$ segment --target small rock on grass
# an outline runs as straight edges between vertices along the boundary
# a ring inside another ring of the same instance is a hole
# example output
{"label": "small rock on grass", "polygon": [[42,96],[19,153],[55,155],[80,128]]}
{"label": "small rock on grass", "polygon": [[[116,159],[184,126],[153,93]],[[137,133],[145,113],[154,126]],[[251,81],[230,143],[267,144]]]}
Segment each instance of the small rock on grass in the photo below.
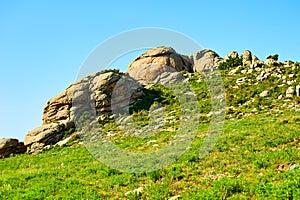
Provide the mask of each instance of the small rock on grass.
{"label": "small rock on grass", "polygon": [[299,171],[300,167],[300,164],[294,164],[292,165],[291,165],[289,169],[292,170],[297,170],[298,169]]}
{"label": "small rock on grass", "polygon": [[168,199],[171,200],[175,200],[181,198],[181,196],[179,195],[175,195],[177,196],[174,196]]}
{"label": "small rock on grass", "polygon": [[143,188],[141,187],[138,188],[131,191],[126,192],[125,195],[126,196],[130,195],[131,194],[135,194],[139,196],[142,194],[143,190]]}

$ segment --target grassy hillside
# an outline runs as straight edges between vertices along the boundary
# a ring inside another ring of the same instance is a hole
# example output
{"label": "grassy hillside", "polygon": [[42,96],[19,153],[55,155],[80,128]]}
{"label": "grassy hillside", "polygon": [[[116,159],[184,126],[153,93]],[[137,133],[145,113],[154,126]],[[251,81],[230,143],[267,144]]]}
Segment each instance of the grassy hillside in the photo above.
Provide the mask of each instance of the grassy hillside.
{"label": "grassy hillside", "polygon": [[[300,121],[299,98],[295,97],[278,100],[279,95],[284,95],[288,85],[280,86],[282,80],[271,76],[262,81],[255,81],[260,72],[254,72],[246,75],[240,72],[233,75],[227,75],[235,66],[231,68],[225,68],[221,71],[227,95],[227,114],[222,134],[208,156],[200,159],[198,155],[200,147],[208,131],[210,118],[210,103],[205,82],[199,74],[188,75],[193,89],[198,96],[200,112],[200,122],[196,137],[188,151],[181,156],[177,161],[166,167],[157,171],[141,173],[130,173],[118,171],[107,166],[96,160],[79,141],[73,141],[65,147],[54,147],[42,153],[34,155],[18,155],[5,159],[0,160],[0,199],[167,199],[179,195],[181,199],[300,199],[300,171],[295,164],[300,164]],[[113,121],[109,121],[105,124],[100,124],[101,128],[110,134],[109,139],[122,148],[131,151],[151,151],[163,146],[177,133],[180,116],[178,101],[168,90],[160,86],[155,86],[148,90],[148,100],[165,106],[166,115],[169,120],[162,131],[158,134],[147,138],[136,138],[121,131]],[[136,123],[143,127],[149,123],[149,105],[141,104],[132,109],[132,114]],[[282,66],[277,67],[282,70],[282,76],[294,73],[297,78],[295,83],[299,83],[299,72]],[[237,79],[245,77],[247,81],[242,84],[236,84]],[[269,90],[268,96],[259,96],[265,90]],[[153,146],[149,141],[155,141]]]}
{"label": "grassy hillside", "polygon": [[[264,114],[226,122],[224,128],[224,133],[211,153],[203,159],[198,159],[198,148],[201,143],[201,133],[194,142],[191,149],[176,162],[164,169],[154,172],[139,174],[123,173],[105,166],[94,159],[84,147],[78,145],[61,148],[54,148],[38,155],[19,155],[0,161],[0,169],[2,174],[0,180],[0,195],[2,199],[116,199],[167,199],[176,195],[181,195],[183,199],[224,199],[229,197],[233,199],[300,199],[300,170],[289,170],[290,165],[300,161],[300,154],[299,131],[300,121],[295,118],[296,115],[300,117],[300,113],[284,113],[277,117]],[[139,187],[143,187],[143,192],[139,195],[132,194],[125,197],[125,193]]]}

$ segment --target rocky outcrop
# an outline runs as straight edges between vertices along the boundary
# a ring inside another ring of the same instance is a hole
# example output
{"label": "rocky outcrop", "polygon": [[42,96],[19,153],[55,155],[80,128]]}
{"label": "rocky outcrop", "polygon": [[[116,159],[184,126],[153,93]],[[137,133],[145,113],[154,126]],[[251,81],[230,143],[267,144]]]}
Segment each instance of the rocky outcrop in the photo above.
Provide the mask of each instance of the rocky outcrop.
{"label": "rocky outcrop", "polygon": [[[112,118],[115,110],[121,110],[132,106],[144,96],[143,89],[143,85],[147,85],[149,82],[164,85],[182,81],[187,81],[190,76],[185,74],[179,73],[180,71],[191,72],[199,72],[218,69],[218,65],[222,62],[227,63],[228,58],[237,59],[232,62],[228,62],[229,75],[240,74],[244,74],[236,80],[236,87],[247,85],[257,84],[270,78],[278,78],[286,88],[280,95],[280,99],[293,98],[294,92],[298,97],[300,94],[300,88],[295,86],[299,84],[295,78],[298,74],[290,72],[284,75],[282,73],[287,67],[291,70],[298,68],[298,63],[285,62],[282,69],[273,65],[279,64],[278,59],[278,55],[268,56],[266,63],[259,59],[248,50],[244,51],[241,55],[234,51],[226,55],[225,60],[219,56],[216,52],[206,49],[198,51],[189,57],[178,53],[173,49],[169,47],[158,47],[150,50],[135,59],[128,67],[127,73],[121,73],[115,70],[104,71],[89,75],[80,80],[73,83],[64,91],[47,102],[44,108],[43,115],[43,122],[41,126],[29,132],[26,136],[24,141],[25,145],[31,153],[37,152],[46,146],[52,144],[64,144],[70,140],[66,139],[60,143],[70,128],[79,128],[76,124],[86,111],[96,120],[104,122],[105,119]],[[258,95],[262,97],[270,98],[272,95],[272,91],[265,90]],[[248,74],[254,74],[254,79],[249,78]],[[273,67],[264,67],[269,65]]]}
{"label": "rocky outcrop", "polygon": [[200,72],[206,69],[215,69],[217,68],[219,63],[223,60],[217,53],[211,50],[205,49],[200,51],[199,51],[192,55],[190,58],[193,62],[193,71],[196,72]]}
{"label": "rocky outcrop", "polygon": [[253,68],[262,67],[264,65],[264,61],[260,60],[254,55],[252,57],[252,66]]}
{"label": "rocky outcrop", "polygon": [[[243,66],[247,66],[251,68],[251,69],[259,67],[262,67],[264,65],[264,61],[258,59],[258,57],[254,55],[252,55],[252,52],[248,50],[246,50],[241,54],[240,58],[242,59],[242,64]],[[225,60],[225,61],[230,59],[235,59],[239,58],[239,56],[238,52],[234,51],[226,55]],[[250,74],[252,71],[253,70],[250,70]],[[233,73],[235,73],[234,70]]]}
{"label": "rocky outcrop", "polygon": [[19,142],[17,139],[7,138],[4,138],[0,139],[0,158],[4,158],[8,157],[12,154],[18,154],[26,152],[26,147],[25,147],[23,142]]}
{"label": "rocky outcrop", "polygon": [[112,106],[111,104],[113,91],[119,91],[114,97],[124,97],[124,94],[130,94],[130,98],[114,99],[115,104],[129,107],[139,100],[143,95],[142,87],[134,80],[127,75],[116,71],[103,71],[88,76],[78,81],[73,83],[64,91],[47,102],[44,108],[43,117],[43,125],[29,132],[25,137],[24,143],[29,152],[33,153],[40,150],[47,145],[57,143],[65,136],[65,132],[71,128],[73,128],[78,120],[87,112],[93,117],[98,120],[103,120],[111,115],[112,115]]}
{"label": "rocky outcrop", "polygon": [[278,55],[276,54],[274,55],[268,55],[266,58],[266,63],[265,64],[269,66],[277,66],[281,64],[278,60]]}
{"label": "rocky outcrop", "polygon": [[144,84],[160,79],[159,77],[163,74],[164,77],[168,76],[169,80],[166,82],[174,82],[174,80],[169,79],[172,77],[178,77],[175,72],[185,71],[190,72],[200,72],[205,69],[217,69],[218,64],[223,60],[216,52],[207,49],[201,50],[190,56],[189,57],[179,54],[173,49],[169,47],[159,47],[150,50],[140,56],[133,61],[129,66],[127,71],[131,77],[140,82]]}
{"label": "rocky outcrop", "polygon": [[247,50],[245,50],[242,54],[241,56],[243,65],[246,66],[250,66],[252,63],[252,55],[251,51]]}
{"label": "rocky outcrop", "polygon": [[28,133],[25,137],[24,141],[24,145],[28,148],[29,152],[29,153],[33,153],[43,149],[43,147],[50,144],[54,144],[61,140],[63,138],[64,134],[64,130],[68,130],[67,129],[66,125],[63,123],[49,123],[51,124],[46,124],[36,128],[33,130],[28,132]]}

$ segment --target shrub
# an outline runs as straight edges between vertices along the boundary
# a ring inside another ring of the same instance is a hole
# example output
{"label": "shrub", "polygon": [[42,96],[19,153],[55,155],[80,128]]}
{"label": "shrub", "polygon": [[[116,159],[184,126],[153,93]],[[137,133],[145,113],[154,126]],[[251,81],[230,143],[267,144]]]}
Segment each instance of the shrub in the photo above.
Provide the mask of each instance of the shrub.
{"label": "shrub", "polygon": [[271,58],[276,61],[278,61],[278,59],[279,55],[277,54],[273,55],[272,54]]}
{"label": "shrub", "polygon": [[220,70],[224,70],[234,68],[238,66],[242,65],[242,59],[240,58],[234,58],[234,59],[230,57],[228,58],[230,59],[225,60],[225,61],[220,63],[218,67]]}

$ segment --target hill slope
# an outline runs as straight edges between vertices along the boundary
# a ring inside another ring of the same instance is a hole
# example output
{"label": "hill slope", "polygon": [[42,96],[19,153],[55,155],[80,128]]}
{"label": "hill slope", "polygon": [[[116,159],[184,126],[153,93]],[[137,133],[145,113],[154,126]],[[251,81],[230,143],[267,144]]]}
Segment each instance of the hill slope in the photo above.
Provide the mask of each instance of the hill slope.
{"label": "hill slope", "polygon": [[[57,147],[43,153],[35,155],[19,155],[6,159],[0,160],[0,170],[2,174],[0,180],[0,193],[1,199],[136,199],[167,199],[173,196],[179,195],[184,199],[223,199],[227,198],[234,199],[300,199],[300,186],[299,169],[291,170],[294,164],[299,163],[300,157],[299,129],[300,123],[300,112],[287,112],[276,117],[265,114],[261,114],[243,119],[230,120],[225,123],[224,132],[214,148],[206,158],[198,159],[198,150],[202,138],[201,133],[205,132],[207,126],[203,123],[199,129],[199,134],[191,149],[187,152],[176,162],[164,169],[157,171],[140,174],[123,173],[108,167],[97,161],[83,146],[77,145],[66,147]],[[140,194],[131,193],[126,196],[126,192],[131,191],[140,187],[144,188]]]}
{"label": "hill slope", "polygon": [[[224,60],[218,63],[226,94],[226,120],[224,124],[223,131],[215,145],[206,157],[199,158],[199,150],[208,132],[212,114],[211,109],[210,96],[205,80],[200,72],[181,72],[182,76],[188,81],[198,100],[199,114],[199,123],[196,136],[188,150],[173,163],[157,171],[138,173],[123,172],[106,166],[94,158],[76,135],[80,135],[73,130],[64,136],[75,135],[64,147],[50,145],[42,149],[42,153],[32,155],[27,153],[0,160],[0,168],[2,175],[0,179],[0,199],[168,199],[172,198],[197,199],[300,199],[300,180],[299,175],[300,169],[300,120],[299,97],[296,90],[300,82],[300,63],[289,62],[279,63],[276,56],[271,56],[266,63],[261,64],[259,60],[249,66],[249,51],[239,57],[233,52]],[[129,151],[140,152],[149,152],[165,146],[177,134],[180,123],[181,115],[178,98],[166,87],[155,84],[150,84],[143,88],[144,98],[132,107],[130,113],[134,122],[142,127],[141,132],[151,123],[150,114],[161,108],[159,106],[151,111],[150,103],[157,105],[163,105],[167,120],[162,127],[153,128],[159,130],[158,134],[147,137],[136,137],[121,129],[114,120],[108,118],[96,125],[102,129],[108,139],[121,148]]]}

